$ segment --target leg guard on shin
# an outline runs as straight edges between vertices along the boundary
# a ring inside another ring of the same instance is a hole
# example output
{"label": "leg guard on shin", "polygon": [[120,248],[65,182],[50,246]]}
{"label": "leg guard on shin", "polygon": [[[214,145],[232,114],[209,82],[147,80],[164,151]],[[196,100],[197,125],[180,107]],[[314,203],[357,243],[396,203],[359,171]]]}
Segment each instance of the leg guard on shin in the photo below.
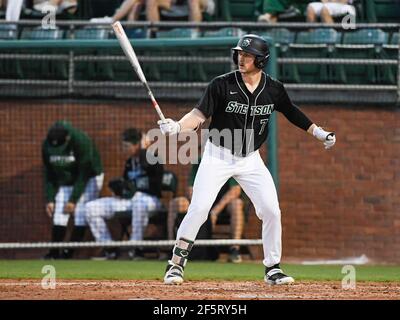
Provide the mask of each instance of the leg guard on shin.
{"label": "leg guard on shin", "polygon": [[174,284],[179,284],[183,283],[184,279],[184,268],[186,264],[189,254],[193,246],[194,242],[183,238],[180,238],[176,243],[173,250],[173,254],[172,259],[168,261],[166,272],[164,278],[164,283],[169,285]]}
{"label": "leg guard on shin", "polygon": [[192,248],[194,243],[194,241],[189,240],[182,238],[180,238],[176,243],[174,248],[173,251],[173,255],[171,261],[173,263],[184,267],[186,265],[187,259]]}

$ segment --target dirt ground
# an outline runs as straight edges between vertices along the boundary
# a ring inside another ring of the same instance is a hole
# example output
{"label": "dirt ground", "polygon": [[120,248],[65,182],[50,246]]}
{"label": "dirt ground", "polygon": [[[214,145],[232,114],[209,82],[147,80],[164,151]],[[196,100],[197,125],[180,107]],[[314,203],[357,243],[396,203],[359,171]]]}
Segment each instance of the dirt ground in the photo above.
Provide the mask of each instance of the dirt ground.
{"label": "dirt ground", "polygon": [[137,280],[121,281],[109,280],[105,281],[91,280],[58,280],[55,289],[43,289],[39,279],[31,280],[0,280],[0,300],[10,299],[15,300],[25,299],[42,300],[56,300],[60,299],[83,300],[101,299],[110,300],[181,300],[185,299],[206,300],[276,300],[299,299],[354,299],[358,300],[377,299],[393,299],[400,300],[400,282],[358,282],[355,289],[342,289],[340,282],[333,281],[327,282],[299,282],[286,286],[268,286],[262,281],[244,281],[240,282],[216,281],[188,281],[179,286],[175,286],[173,290],[160,281],[148,280]]}

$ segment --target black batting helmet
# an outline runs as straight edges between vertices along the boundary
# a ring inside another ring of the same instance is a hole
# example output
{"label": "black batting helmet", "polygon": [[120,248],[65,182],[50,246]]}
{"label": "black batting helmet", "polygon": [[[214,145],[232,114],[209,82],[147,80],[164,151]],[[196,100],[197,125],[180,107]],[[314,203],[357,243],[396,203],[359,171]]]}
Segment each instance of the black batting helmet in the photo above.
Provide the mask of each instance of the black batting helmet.
{"label": "black batting helmet", "polygon": [[238,51],[243,51],[252,54],[256,56],[254,63],[257,68],[262,69],[266,66],[270,54],[268,45],[266,41],[261,37],[257,35],[253,34],[245,34],[239,41],[236,47],[232,48],[233,52],[233,60],[236,65],[238,64]]}

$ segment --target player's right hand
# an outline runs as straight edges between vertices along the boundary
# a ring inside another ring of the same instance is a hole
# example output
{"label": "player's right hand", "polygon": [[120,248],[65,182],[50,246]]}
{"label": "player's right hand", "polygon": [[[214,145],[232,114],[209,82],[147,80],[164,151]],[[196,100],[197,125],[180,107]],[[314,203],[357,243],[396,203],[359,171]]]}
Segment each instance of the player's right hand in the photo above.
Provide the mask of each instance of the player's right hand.
{"label": "player's right hand", "polygon": [[48,203],[47,202],[46,208],[46,212],[50,219],[51,217],[52,219],[53,213],[54,215],[55,204],[52,202]]}
{"label": "player's right hand", "polygon": [[163,121],[164,120],[160,120],[156,123],[160,126],[161,133],[165,135],[173,135],[179,133],[181,128],[179,123],[178,122],[168,118]]}

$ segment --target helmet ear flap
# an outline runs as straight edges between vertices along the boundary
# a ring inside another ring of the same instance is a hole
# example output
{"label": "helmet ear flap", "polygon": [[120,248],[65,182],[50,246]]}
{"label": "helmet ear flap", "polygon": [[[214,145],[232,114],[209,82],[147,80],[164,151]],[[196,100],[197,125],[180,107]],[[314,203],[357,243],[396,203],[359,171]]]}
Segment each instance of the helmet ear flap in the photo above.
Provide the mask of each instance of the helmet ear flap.
{"label": "helmet ear flap", "polygon": [[255,61],[254,62],[255,66],[260,69],[264,69],[268,62],[269,58],[269,53],[267,56],[263,57],[256,57]]}
{"label": "helmet ear flap", "polygon": [[[269,59],[269,54],[265,57],[263,57],[257,56],[254,61],[254,64],[257,68],[262,69],[266,66]],[[235,65],[238,65],[238,52],[237,50],[233,50],[232,58]]]}
{"label": "helmet ear flap", "polygon": [[234,63],[236,64],[234,65],[238,65],[238,54],[237,50],[233,50],[232,58]]}

